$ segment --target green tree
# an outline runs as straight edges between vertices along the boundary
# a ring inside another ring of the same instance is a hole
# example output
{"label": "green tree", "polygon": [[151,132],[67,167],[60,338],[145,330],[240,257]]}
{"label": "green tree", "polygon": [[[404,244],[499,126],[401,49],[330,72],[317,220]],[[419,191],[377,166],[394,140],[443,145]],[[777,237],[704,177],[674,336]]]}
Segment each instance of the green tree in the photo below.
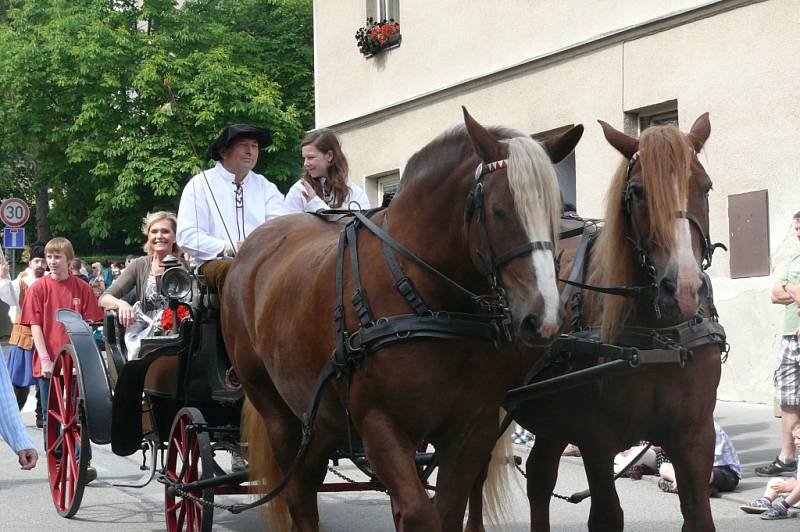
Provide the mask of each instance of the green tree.
{"label": "green tree", "polygon": [[[30,200],[43,190],[49,195],[52,232],[70,237],[84,252],[97,245],[107,248],[140,242],[139,222],[147,210],[177,208],[177,197],[188,178],[208,164],[204,157],[205,148],[224,125],[245,121],[271,129],[274,141],[256,169],[278,182],[296,176],[299,138],[313,123],[311,0],[222,0],[188,1],[179,9],[169,0],[146,0],[142,3],[116,0],[11,0],[0,28],[0,93],[8,96],[0,104],[0,122],[5,127],[0,142],[0,185],[11,180],[11,168],[36,168],[36,174],[29,175],[24,195]],[[168,79],[177,99],[174,107],[170,104],[163,80]],[[195,139],[199,155],[193,155],[188,136]]]}

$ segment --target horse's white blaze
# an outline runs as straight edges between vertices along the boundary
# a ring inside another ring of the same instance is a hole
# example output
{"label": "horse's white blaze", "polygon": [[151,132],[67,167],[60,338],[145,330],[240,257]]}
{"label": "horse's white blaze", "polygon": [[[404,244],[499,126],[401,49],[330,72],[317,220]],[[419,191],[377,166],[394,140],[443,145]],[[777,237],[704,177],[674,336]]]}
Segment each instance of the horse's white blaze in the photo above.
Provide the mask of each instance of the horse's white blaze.
{"label": "horse's white blaze", "polygon": [[544,302],[544,313],[542,317],[542,326],[543,330],[551,330],[551,334],[543,334],[548,337],[558,329],[558,312],[560,301],[557,285],[556,273],[554,263],[554,257],[551,251],[547,250],[537,250],[532,252],[532,259],[534,271],[538,284],[539,290]]}
{"label": "horse's white blaze", "polygon": [[700,270],[693,252],[690,222],[683,217],[675,221],[676,253],[674,258],[677,268],[677,282],[676,299],[682,311],[687,314],[695,311],[698,306],[698,291],[702,283],[700,276]]}
{"label": "horse's white blaze", "polygon": [[[509,186],[514,198],[515,210],[530,242],[553,242],[554,230],[557,226],[561,202],[556,174],[548,155],[540,144],[527,137],[516,137],[506,140],[509,146],[508,165],[507,171]],[[537,287],[544,304],[541,317],[542,325],[539,330],[539,334],[544,337],[549,337],[556,333],[559,326],[558,321],[559,298],[553,253],[545,250],[535,250],[530,254]]]}

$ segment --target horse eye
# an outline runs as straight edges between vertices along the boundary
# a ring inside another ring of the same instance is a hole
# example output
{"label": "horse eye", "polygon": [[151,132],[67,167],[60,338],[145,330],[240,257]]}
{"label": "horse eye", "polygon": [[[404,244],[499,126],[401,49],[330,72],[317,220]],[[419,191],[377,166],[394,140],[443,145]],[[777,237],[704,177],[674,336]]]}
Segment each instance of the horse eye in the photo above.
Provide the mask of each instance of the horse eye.
{"label": "horse eye", "polygon": [[506,211],[500,208],[493,208],[492,211],[493,215],[496,219],[500,221],[504,221],[507,219],[507,215]]}
{"label": "horse eye", "polygon": [[632,184],[631,187],[632,194],[638,199],[643,199],[645,194],[644,188],[642,185],[638,184]]}

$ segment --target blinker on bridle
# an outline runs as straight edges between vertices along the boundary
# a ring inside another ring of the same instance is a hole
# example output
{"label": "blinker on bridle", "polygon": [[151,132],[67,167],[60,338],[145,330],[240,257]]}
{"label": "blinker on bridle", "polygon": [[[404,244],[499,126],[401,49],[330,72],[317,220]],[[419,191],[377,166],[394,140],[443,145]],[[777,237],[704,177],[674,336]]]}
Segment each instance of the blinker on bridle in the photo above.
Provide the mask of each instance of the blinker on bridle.
{"label": "blinker on bridle", "polygon": [[525,242],[495,257],[490,244],[486,222],[484,194],[484,176],[508,167],[508,159],[503,159],[487,163],[479,163],[475,171],[475,182],[467,196],[465,207],[465,223],[469,224],[475,212],[477,213],[482,242],[481,247],[486,250],[485,254],[478,250],[478,254],[485,264],[488,278],[493,289],[498,289],[497,281],[498,271],[500,267],[518,256],[526,254],[536,250],[548,250],[554,253],[554,245],[552,241],[537,241]]}

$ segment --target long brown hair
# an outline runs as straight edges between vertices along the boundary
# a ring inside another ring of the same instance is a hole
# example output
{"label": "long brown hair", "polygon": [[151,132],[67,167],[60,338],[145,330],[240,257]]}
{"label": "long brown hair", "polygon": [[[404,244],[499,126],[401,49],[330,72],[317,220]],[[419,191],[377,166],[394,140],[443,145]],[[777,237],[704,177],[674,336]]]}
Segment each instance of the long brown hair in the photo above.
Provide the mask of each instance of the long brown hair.
{"label": "long brown hair", "polygon": [[[643,131],[639,143],[639,148],[643,185],[646,193],[650,232],[649,238],[658,246],[670,252],[674,247],[674,230],[672,225],[685,202],[689,184],[691,162],[694,155],[693,149],[686,137],[673,125],[651,127]],[[589,276],[590,283],[605,286],[627,286],[634,281],[637,268],[635,254],[630,238],[630,224],[621,204],[624,189],[628,180],[627,169],[628,161],[623,161],[615,172],[609,192],[604,227],[599,237]],[[629,299],[617,296],[592,296],[603,299],[602,336],[605,341],[613,340],[633,311],[633,302]]]}
{"label": "long brown hair", "polygon": [[333,156],[325,183],[325,191],[319,180],[313,179],[305,169],[302,178],[310,183],[317,195],[324,201],[326,197],[333,198],[329,204],[330,208],[340,208],[348,197],[349,192],[347,184],[349,169],[347,160],[342,151],[338,137],[331,129],[321,128],[307,133],[301,142],[301,147],[311,145],[324,154],[331,152]]}

